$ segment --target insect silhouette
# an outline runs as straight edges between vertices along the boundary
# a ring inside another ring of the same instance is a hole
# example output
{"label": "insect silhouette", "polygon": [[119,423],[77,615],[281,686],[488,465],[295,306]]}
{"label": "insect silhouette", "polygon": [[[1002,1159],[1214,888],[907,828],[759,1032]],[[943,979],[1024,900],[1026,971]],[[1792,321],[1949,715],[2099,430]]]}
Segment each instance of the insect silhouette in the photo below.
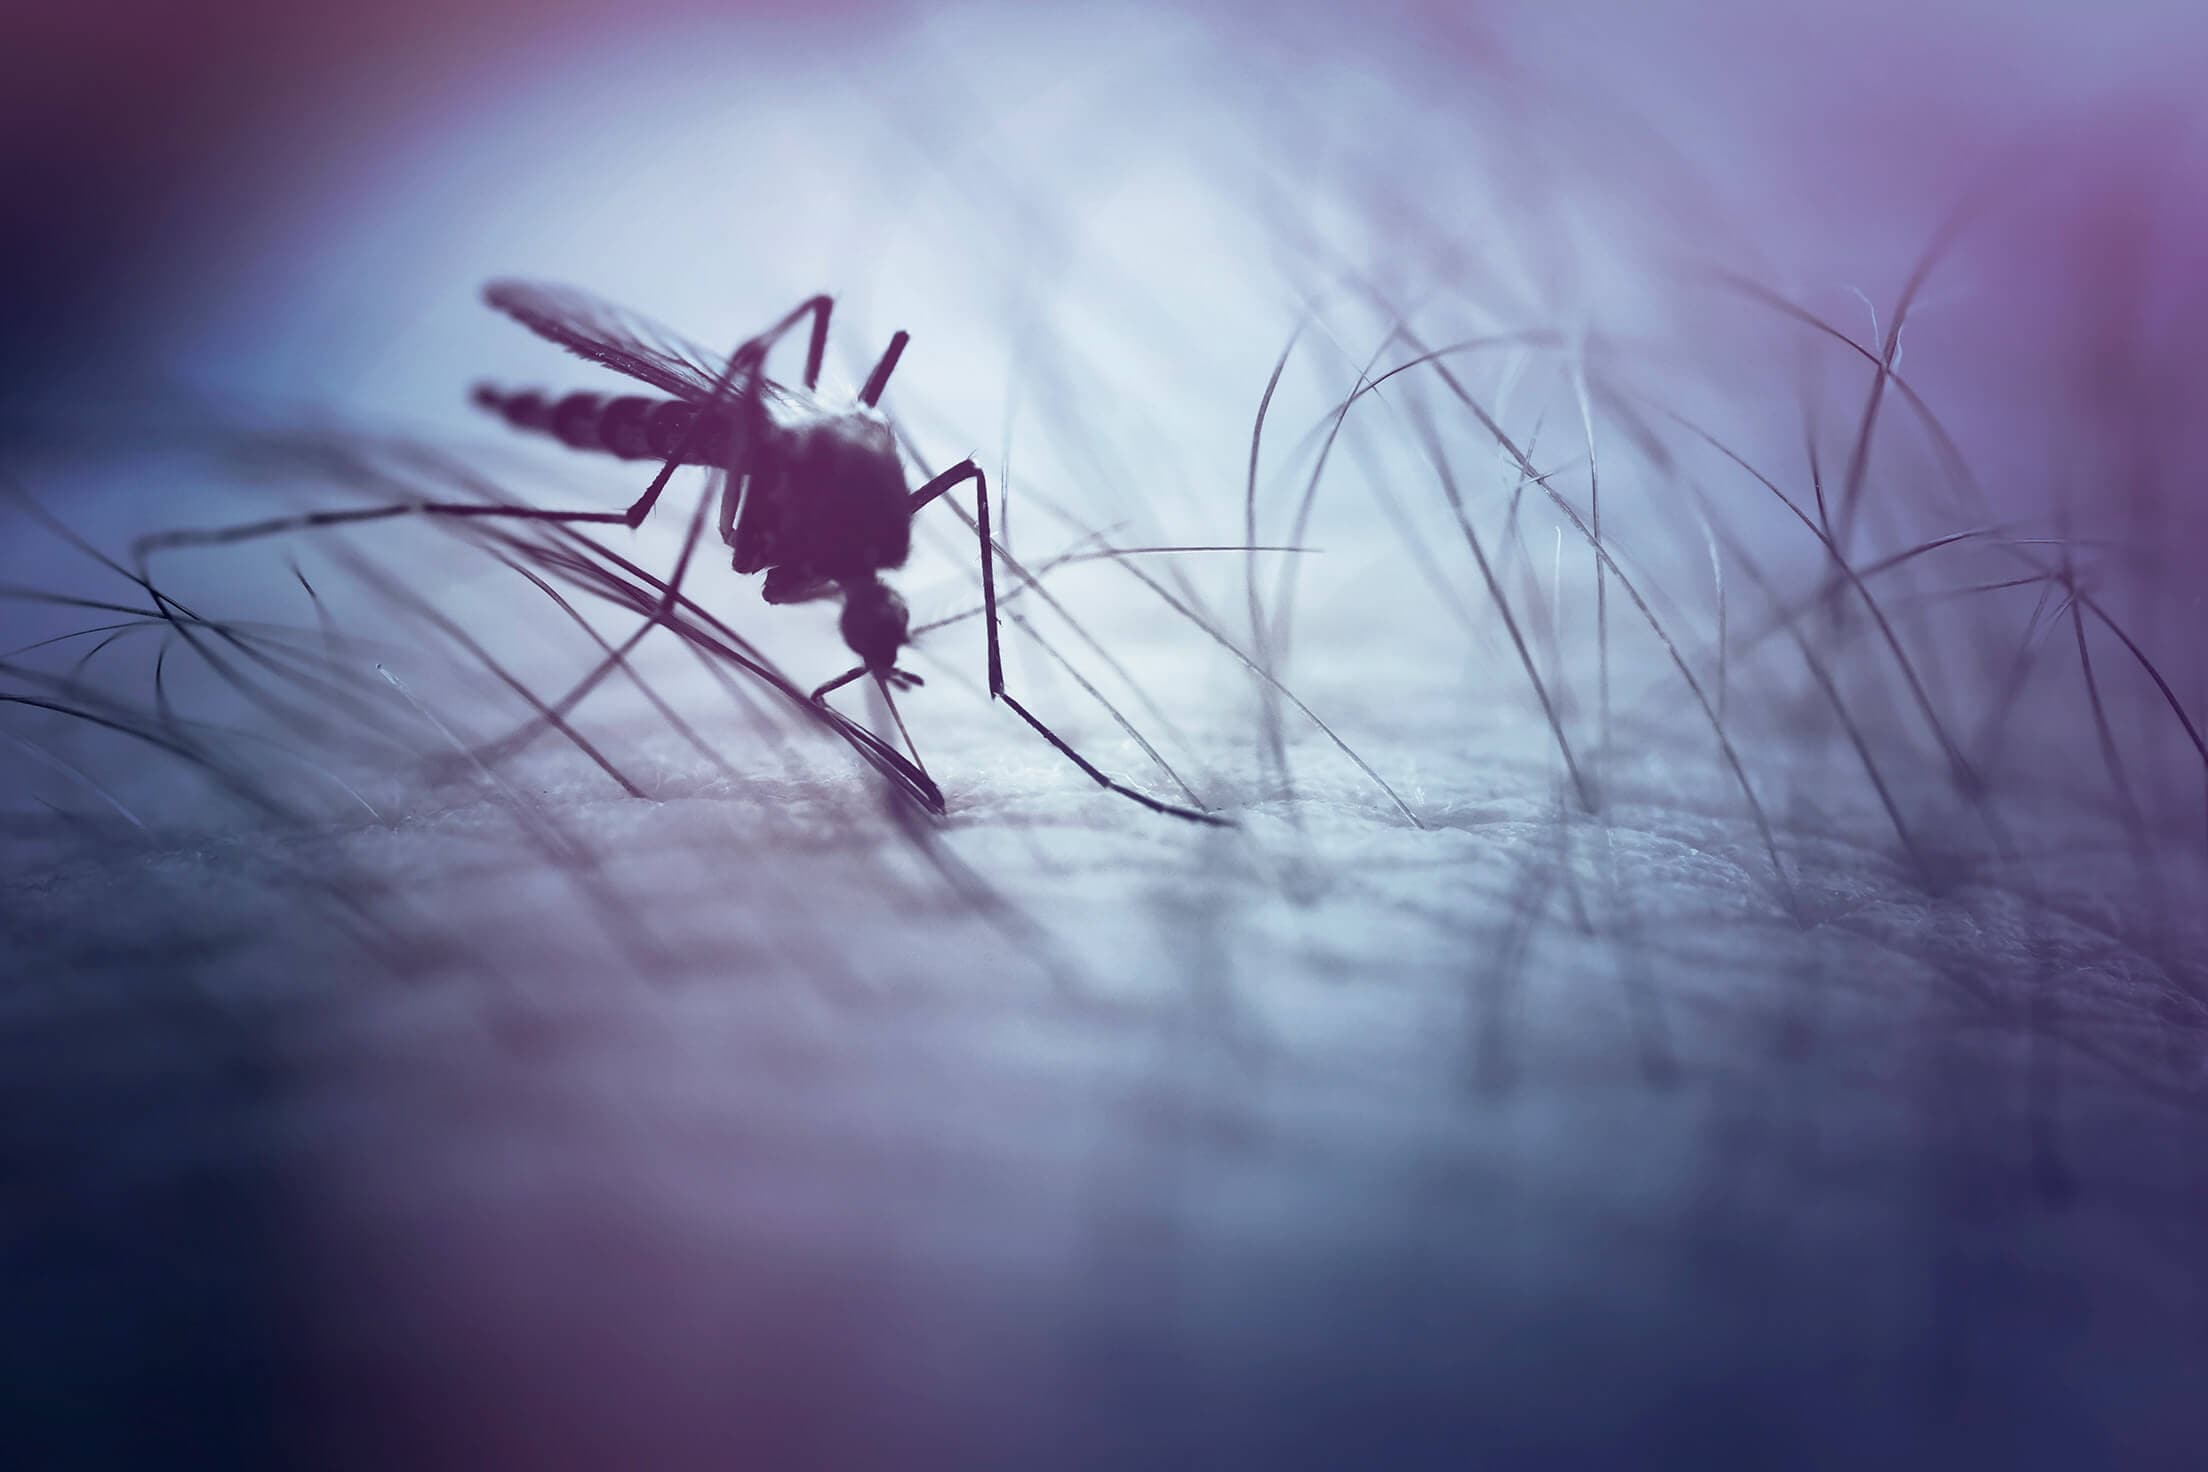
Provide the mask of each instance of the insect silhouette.
{"label": "insect silhouette", "polygon": [[[1002,663],[987,479],[969,458],[909,490],[895,435],[879,404],[910,337],[896,332],[849,407],[828,406],[817,394],[833,303],[825,294],[809,298],[764,332],[739,344],[723,366],[679,336],[577,289],[500,280],[484,290],[488,304],[572,353],[644,383],[668,397],[474,389],[473,402],[517,428],[554,437],[573,448],[661,465],[644,492],[624,510],[551,510],[493,502],[411,501],[376,507],[312,513],[220,529],[165,532],[140,539],[138,548],[234,542],[301,528],[417,515],[639,526],[648,518],[678,467],[703,465],[719,474],[718,530],[738,574],[766,573],[761,594],[769,605],[841,599],[840,632],[860,663],[811,692],[816,705],[837,689],[870,675],[896,710],[889,690],[923,683],[896,663],[911,633],[906,605],[881,575],[905,564],[913,516],[969,481],[974,487],[990,694],[1097,784],[1154,811],[1201,823],[1224,824],[1216,815],[1162,801],[1114,780],[1065,741],[1006,689]],[[810,319],[801,390],[766,377],[765,360],[783,336]]]}

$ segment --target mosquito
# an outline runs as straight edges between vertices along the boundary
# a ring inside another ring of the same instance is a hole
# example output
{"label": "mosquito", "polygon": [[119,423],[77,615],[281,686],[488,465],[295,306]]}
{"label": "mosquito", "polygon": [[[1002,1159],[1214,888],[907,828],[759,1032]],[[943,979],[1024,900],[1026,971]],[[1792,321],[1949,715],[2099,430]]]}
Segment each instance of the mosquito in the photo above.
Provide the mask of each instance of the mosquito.
{"label": "mosquito", "polygon": [[[908,560],[912,519],[934,502],[971,481],[975,496],[989,693],[1099,786],[1159,813],[1209,825],[1227,823],[1216,815],[1163,801],[1115,780],[1051,729],[1007,689],[1002,664],[987,477],[970,457],[909,490],[894,430],[879,404],[910,338],[896,331],[849,407],[827,404],[817,393],[834,302],[824,294],[807,299],[766,331],[741,343],[717,371],[712,357],[668,330],[575,288],[500,280],[484,289],[487,303],[567,351],[645,384],[667,397],[474,388],[473,402],[517,429],[552,436],[571,448],[660,465],[645,491],[624,510],[558,511],[490,502],[414,501],[282,518],[222,529],[167,532],[141,539],[138,548],[234,542],[301,528],[412,515],[642,526],[680,466],[706,466],[719,480],[718,530],[737,575],[765,574],[761,595],[769,605],[840,599],[839,632],[860,663],[810,693],[815,705],[855,680],[872,677],[902,729],[891,691],[924,683],[896,662],[911,638],[908,607],[882,577]],[[766,377],[765,360],[782,338],[810,319],[801,391]]]}

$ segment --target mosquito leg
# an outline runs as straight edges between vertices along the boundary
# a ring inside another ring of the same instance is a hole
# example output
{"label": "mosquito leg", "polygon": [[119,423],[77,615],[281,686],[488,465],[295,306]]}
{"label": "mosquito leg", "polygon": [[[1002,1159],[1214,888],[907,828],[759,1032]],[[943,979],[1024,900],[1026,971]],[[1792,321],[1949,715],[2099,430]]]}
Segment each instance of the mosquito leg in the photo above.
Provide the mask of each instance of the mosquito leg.
{"label": "mosquito leg", "polygon": [[[982,472],[972,459],[968,459],[934,477],[910,494],[907,507],[908,517],[915,515],[949,490],[969,479],[982,479]],[[993,568],[985,557],[985,586],[993,584]]]}
{"label": "mosquito leg", "polygon": [[881,358],[869,374],[859,396],[859,403],[870,408],[876,406],[909,341],[909,334],[901,330],[894,334]]}
{"label": "mosquito leg", "polygon": [[791,311],[769,329],[737,346],[713,393],[694,416],[675,449],[646,490],[621,519],[632,528],[639,526],[651,511],[677,466],[684,462],[691,448],[740,383],[742,389],[733,396],[742,407],[738,416],[742,437],[729,467],[732,485],[724,494],[722,516],[724,538],[732,537],[734,482],[740,478],[752,444],[756,442],[764,411],[759,392],[763,361],[776,343],[800,320],[812,316],[803,382],[808,391],[816,387],[823,362],[833,298],[817,294]]}
{"label": "mosquito leg", "polygon": [[[456,518],[493,517],[572,523],[618,524],[639,528],[716,415],[709,409],[696,413],[672,453],[641,496],[624,511],[560,511],[482,503],[410,502],[377,507],[313,513],[213,529],[186,529],[145,536],[133,544],[134,555],[141,560],[148,551],[180,546],[228,544],[308,528],[382,520],[410,514]],[[746,429],[729,468],[730,486],[724,494],[723,519],[732,532],[733,505],[729,504],[756,435],[752,432],[763,411],[758,387],[766,352],[801,319],[812,316],[804,383],[815,388],[823,361],[833,299],[820,294],[799,305],[766,332],[744,342],[733,354],[711,403],[715,408],[734,391],[747,410],[740,418]]]}
{"label": "mosquito leg", "polygon": [[931,479],[911,495],[908,507],[915,512],[967,480],[975,481],[990,694],[1001,700],[1032,729],[1099,785],[1159,813],[1216,826],[1233,826],[1218,816],[1164,802],[1117,782],[1088,760],[1032,713],[1005,688],[995,590],[994,556],[986,477],[981,468],[969,459]]}
{"label": "mosquito leg", "polygon": [[765,356],[790,328],[808,315],[812,316],[803,381],[808,391],[818,386],[834,299],[818,294],[799,305],[767,331],[741,343],[732,354],[711,398],[693,418],[673,456],[663,465],[642,497],[630,507],[625,519],[631,527],[639,526],[651,510],[677,465],[683,461],[694,438],[719,415],[717,411],[738,384],[740,439],[727,467],[728,478],[722,490],[717,527],[724,544],[734,546],[734,528],[745,464],[765,417],[759,388]]}
{"label": "mosquito leg", "polygon": [[[823,363],[833,299],[823,294],[813,298],[796,310],[788,320],[794,324],[796,318],[810,312],[813,317],[802,384],[809,390],[816,389]],[[779,329],[772,336],[779,337]]]}
{"label": "mosquito leg", "polygon": [[862,665],[850,670],[818,687],[811,692],[809,699],[816,704],[821,703],[827,695],[852,683],[867,673],[866,667]]}
{"label": "mosquito leg", "polygon": [[812,318],[803,383],[808,390],[816,389],[823,363],[833,299],[826,295],[815,295],[792,310],[773,327],[741,344],[732,356],[729,379],[749,360],[756,366],[788,330],[809,314]]}
{"label": "mosquito leg", "polygon": [[[742,407],[736,417],[739,435],[725,466],[729,484],[724,488],[721,518],[725,537],[732,536],[736,484],[742,477],[764,415],[759,390],[765,348],[760,344],[772,341],[771,337],[741,344],[718,383],[714,395],[692,417],[673,450],[643,494],[620,519],[634,530],[649,514],[677,468],[687,462],[695,443],[701,438],[708,424],[719,420],[719,407],[727,400],[731,387],[741,380],[743,390],[735,396]],[[776,336],[795,320],[794,314],[775,329]],[[821,346],[821,329],[815,328],[815,347]],[[825,323],[825,304],[819,322]]]}
{"label": "mosquito leg", "polygon": [[[648,517],[676,469],[683,463],[716,415],[710,411],[734,394],[745,406],[746,435],[733,458],[731,494],[755,436],[750,431],[763,410],[758,389],[765,354],[794,326],[808,315],[812,318],[804,381],[808,389],[817,386],[833,304],[832,298],[820,294],[799,305],[768,330],[737,347],[708,407],[695,415],[674,451],[641,496],[624,511],[561,511],[487,503],[405,502],[376,507],[310,513],[213,529],[183,529],[144,536],[133,543],[133,555],[142,562],[147,552],[175,547],[221,545],[324,526],[361,523],[412,515],[463,518],[485,517],[637,527]],[[724,518],[733,516],[733,507],[724,506]]]}
{"label": "mosquito leg", "polygon": [[732,536],[734,509],[728,498],[734,495],[733,482],[740,479],[764,413],[759,390],[765,356],[787,331],[808,314],[812,318],[804,379],[807,389],[815,388],[822,365],[833,302],[829,296],[818,295],[805,301],[765,332],[737,346],[711,397],[704,402],[643,494],[620,517],[592,516],[547,519],[619,520],[634,530],[648,517],[676,469],[688,461],[689,453],[740,383],[742,389],[733,396],[742,407],[738,417],[742,436],[728,466],[732,486],[724,495],[723,511],[724,537]]}
{"label": "mosquito leg", "polygon": [[[224,545],[313,528],[371,522],[410,515],[450,518],[500,518],[567,523],[617,524],[637,528],[652,511],[676,469],[684,463],[712,415],[702,412],[696,415],[641,497],[624,511],[563,511],[485,502],[408,501],[375,507],[314,512],[223,527],[180,529],[141,536],[132,545],[133,555],[142,567],[147,553],[174,547]],[[721,388],[742,378],[742,397],[754,412],[740,417],[744,430],[731,459],[721,513],[724,535],[732,535],[736,486],[753,443],[752,422],[759,409],[758,384],[762,342],[768,342],[818,303],[814,347],[820,347],[829,299],[822,297],[795,312],[764,339],[756,339],[739,349]]]}
{"label": "mosquito leg", "polygon": [[410,514],[457,518],[505,517],[532,520],[618,524],[629,522],[628,513],[617,511],[570,512],[486,503],[404,502],[377,507],[308,513],[217,528],[181,529],[144,535],[132,543],[134,557],[142,563],[146,552],[176,547],[218,545],[247,541],[299,530],[388,519]]}
{"label": "mosquito leg", "polygon": [[617,670],[627,670],[632,680],[637,678],[627,659],[652,630],[665,624],[681,597],[680,590],[703,530],[709,497],[700,497],[676,565],[644,623],[630,633],[618,646],[607,647],[601,659],[585,676],[542,710],[535,719],[514,731],[490,748],[500,759],[516,753],[545,730],[552,727]]}

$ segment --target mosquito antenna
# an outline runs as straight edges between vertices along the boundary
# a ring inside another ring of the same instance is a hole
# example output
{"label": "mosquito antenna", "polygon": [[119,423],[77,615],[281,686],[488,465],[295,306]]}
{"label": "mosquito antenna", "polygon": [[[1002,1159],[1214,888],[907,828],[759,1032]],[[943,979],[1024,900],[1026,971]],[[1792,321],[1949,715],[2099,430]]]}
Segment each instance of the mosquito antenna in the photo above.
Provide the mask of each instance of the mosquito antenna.
{"label": "mosquito antenna", "polygon": [[880,359],[869,374],[859,396],[859,403],[870,408],[875,407],[886,388],[889,378],[894,371],[909,340],[909,333],[900,329],[894,334]]}

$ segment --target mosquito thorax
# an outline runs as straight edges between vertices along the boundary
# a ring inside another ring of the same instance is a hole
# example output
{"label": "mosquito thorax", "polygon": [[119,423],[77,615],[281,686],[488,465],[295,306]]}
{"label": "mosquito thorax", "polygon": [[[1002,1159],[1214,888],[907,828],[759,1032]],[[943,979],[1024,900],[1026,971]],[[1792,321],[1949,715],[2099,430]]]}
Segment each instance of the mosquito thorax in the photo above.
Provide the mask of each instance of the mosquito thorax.
{"label": "mosquito thorax", "polygon": [[794,561],[839,578],[854,579],[902,565],[909,551],[908,486],[890,427],[878,415],[858,412],[819,417],[787,428],[775,454],[775,473],[767,476],[766,498],[780,504],[775,561]]}

